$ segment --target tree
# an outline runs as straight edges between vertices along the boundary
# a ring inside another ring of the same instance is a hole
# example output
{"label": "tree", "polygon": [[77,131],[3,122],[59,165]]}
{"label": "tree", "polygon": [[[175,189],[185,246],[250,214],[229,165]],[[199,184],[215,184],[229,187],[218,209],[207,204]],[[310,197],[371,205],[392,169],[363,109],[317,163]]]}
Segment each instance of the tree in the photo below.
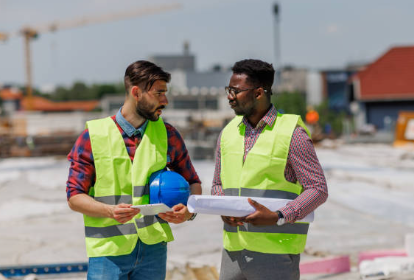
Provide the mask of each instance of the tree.
{"label": "tree", "polygon": [[95,99],[94,93],[91,91],[85,83],[78,81],[74,83],[70,91],[71,99],[74,100],[86,100]]}
{"label": "tree", "polygon": [[[69,88],[61,86],[57,87],[54,93],[48,97],[55,101],[81,100],[94,100],[101,99],[104,95],[111,94],[124,94],[125,92],[123,83],[105,84],[94,84],[91,86],[89,86],[83,82],[77,81]],[[38,94],[46,97],[45,95],[39,92]]]}
{"label": "tree", "polygon": [[306,99],[305,95],[299,92],[281,92],[279,93],[273,93],[272,98],[272,102],[278,111],[282,113],[287,113],[300,115],[304,120],[306,113]]}
{"label": "tree", "polygon": [[95,95],[96,99],[101,99],[104,95],[111,94],[118,94],[120,93],[115,84],[93,84],[90,90],[93,92],[94,92],[94,97]]}
{"label": "tree", "polygon": [[343,130],[343,122],[347,115],[345,112],[337,112],[333,110],[329,109],[328,103],[329,102],[325,101],[320,104],[321,105],[316,106],[316,110],[319,114],[320,118],[319,119],[319,124],[324,131],[326,132],[328,126],[330,127],[336,136],[341,135]]}

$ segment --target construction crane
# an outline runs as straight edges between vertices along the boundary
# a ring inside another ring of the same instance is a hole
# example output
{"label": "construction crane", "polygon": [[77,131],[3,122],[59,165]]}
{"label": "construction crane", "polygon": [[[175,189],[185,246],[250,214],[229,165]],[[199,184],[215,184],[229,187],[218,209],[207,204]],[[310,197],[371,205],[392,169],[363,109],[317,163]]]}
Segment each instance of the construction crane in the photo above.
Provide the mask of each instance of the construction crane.
{"label": "construction crane", "polygon": [[39,34],[58,31],[59,30],[70,29],[87,25],[107,22],[147,15],[154,14],[164,11],[181,8],[181,4],[175,3],[171,4],[143,8],[122,12],[96,16],[84,17],[73,20],[59,21],[37,26],[38,27],[24,27],[16,32],[10,33],[4,33],[0,32],[0,41],[6,41],[12,37],[23,36],[24,42],[24,52],[26,76],[26,89],[28,100],[28,106],[30,111],[33,107],[32,94],[32,77],[31,48],[30,44],[32,40],[37,38]]}

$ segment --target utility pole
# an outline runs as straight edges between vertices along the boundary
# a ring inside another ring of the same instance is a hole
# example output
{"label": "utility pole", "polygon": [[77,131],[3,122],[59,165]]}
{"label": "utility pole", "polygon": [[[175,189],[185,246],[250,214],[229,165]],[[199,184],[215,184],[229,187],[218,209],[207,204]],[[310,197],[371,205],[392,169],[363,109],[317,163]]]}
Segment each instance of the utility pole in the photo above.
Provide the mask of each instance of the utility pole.
{"label": "utility pole", "polygon": [[275,82],[276,86],[279,86],[282,67],[281,65],[280,36],[280,19],[279,15],[280,11],[280,7],[278,3],[273,4],[274,24],[274,66],[276,73]]}

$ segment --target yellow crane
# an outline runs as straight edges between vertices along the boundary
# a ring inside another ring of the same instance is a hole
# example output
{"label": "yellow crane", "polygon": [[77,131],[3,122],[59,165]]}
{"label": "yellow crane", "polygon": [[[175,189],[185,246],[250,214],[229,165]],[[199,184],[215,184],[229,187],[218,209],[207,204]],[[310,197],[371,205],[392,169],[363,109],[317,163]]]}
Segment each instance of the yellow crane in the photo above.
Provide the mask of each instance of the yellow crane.
{"label": "yellow crane", "polygon": [[91,16],[74,19],[75,20],[58,21],[34,27],[24,27],[18,31],[13,33],[4,33],[0,32],[0,41],[5,41],[13,37],[19,36],[23,36],[24,42],[25,69],[26,71],[26,89],[28,100],[29,110],[33,109],[32,92],[31,47],[30,45],[31,41],[39,36],[39,34],[61,30],[79,27],[87,25],[119,20],[129,18],[154,14],[164,11],[181,8],[181,4],[175,3],[163,5],[130,10],[122,12],[96,16]]}

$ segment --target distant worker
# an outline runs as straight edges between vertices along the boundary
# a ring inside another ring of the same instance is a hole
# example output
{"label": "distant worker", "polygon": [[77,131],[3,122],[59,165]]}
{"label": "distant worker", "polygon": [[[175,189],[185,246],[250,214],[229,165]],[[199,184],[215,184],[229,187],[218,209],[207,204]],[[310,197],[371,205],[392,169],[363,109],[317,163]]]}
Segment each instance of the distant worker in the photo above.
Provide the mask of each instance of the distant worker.
{"label": "distant worker", "polygon": [[314,110],[312,106],[308,106],[306,116],[306,123],[312,125],[316,125],[319,120],[319,116],[318,112]]}
{"label": "distant worker", "polygon": [[319,119],[319,115],[317,111],[315,111],[312,105],[308,105],[307,108],[307,112],[305,117],[305,121],[312,138],[313,141],[321,140],[322,134],[322,130],[318,123]]}
{"label": "distant worker", "polygon": [[249,202],[257,211],[243,218],[221,216],[224,223],[224,232],[220,279],[272,279],[295,280],[300,278],[299,266],[300,253],[304,251],[309,223],[293,223],[305,217],[326,201],[328,194],[326,181],[307,130],[299,115],[279,114],[271,102],[272,86],[275,72],[271,64],[258,60],[249,59],[236,62],[232,69],[233,73],[226,91],[230,106],[237,115],[222,131],[217,143],[215,170],[211,195],[219,195],[292,199],[285,206],[274,212],[248,197]]}
{"label": "distant worker", "polygon": [[171,230],[167,222],[180,223],[195,218],[182,203],[171,207],[175,211],[153,216],[142,216],[138,210],[129,206],[148,203],[148,182],[151,174],[166,167],[182,175],[189,182],[192,194],[201,194],[201,182],[192,164],[182,138],[175,128],[160,118],[162,111],[168,103],[167,96],[167,85],[171,75],[149,61],[137,61],[127,67],[124,78],[126,94],[124,103],[115,116],[86,122],[86,129],[80,136],[68,156],[70,163],[69,176],[66,189],[69,207],[73,210],[84,214],[86,245],[89,260],[88,279],[165,279],[166,273],[167,242],[174,240]]}

